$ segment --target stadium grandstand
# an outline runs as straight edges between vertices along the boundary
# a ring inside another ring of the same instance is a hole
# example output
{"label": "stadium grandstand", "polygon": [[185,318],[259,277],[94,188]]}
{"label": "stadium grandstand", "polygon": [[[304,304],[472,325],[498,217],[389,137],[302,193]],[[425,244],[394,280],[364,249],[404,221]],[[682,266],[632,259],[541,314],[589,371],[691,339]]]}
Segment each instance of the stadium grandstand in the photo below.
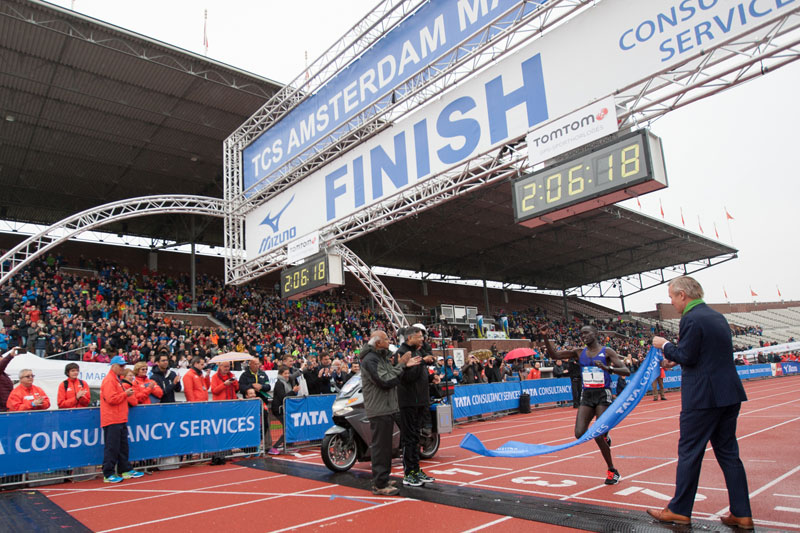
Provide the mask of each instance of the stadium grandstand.
{"label": "stadium grandstand", "polygon": [[[57,405],[65,364],[94,365],[120,355],[130,365],[144,363],[151,372],[160,353],[169,355],[169,368],[186,377],[196,356],[204,363],[229,352],[253,355],[274,386],[278,366],[285,364],[304,379],[309,397],[338,393],[373,330],[388,330],[393,343],[402,342],[399,325],[351,265],[346,268],[343,286],[298,299],[282,299],[277,269],[241,283],[226,283],[226,252],[223,142],[284,88],[273,81],[40,1],[6,0],[0,4],[0,267],[0,353],[20,346],[25,362],[7,367],[12,379],[21,368],[36,370],[36,382]],[[406,324],[423,323],[435,358],[430,373],[446,376],[447,359],[483,350],[477,371],[452,378],[460,385],[521,380],[561,366],[548,358],[537,341],[543,328],[550,331],[557,350],[580,346],[582,326],[596,325],[603,340],[635,372],[647,355],[654,334],[674,338],[680,318],[667,305],[643,314],[625,310],[625,297],[737,258],[736,248],[622,207],[610,204],[534,228],[514,223],[511,180],[501,179],[351,239],[346,244],[394,298]],[[741,351],[793,343],[800,335],[800,301],[757,304],[712,303],[730,322],[736,350]],[[313,450],[318,457],[320,440],[275,444],[286,423],[261,410],[269,428],[257,447],[235,446],[205,454],[184,452],[135,464],[148,471],[228,458]],[[0,487],[11,488],[98,475],[95,467],[68,467],[36,475],[0,472]],[[518,346],[533,350],[529,357],[505,361],[505,354]],[[787,349],[768,362],[797,361],[797,348]],[[99,379],[91,378],[91,407],[98,404]],[[159,205],[134,206],[131,199],[161,198]],[[498,381],[487,367],[491,359],[503,368]],[[247,361],[233,364],[237,377],[247,371]],[[622,312],[602,304],[610,299],[621,301]],[[245,398],[241,379],[232,399]],[[747,362],[767,363],[753,352]]]}

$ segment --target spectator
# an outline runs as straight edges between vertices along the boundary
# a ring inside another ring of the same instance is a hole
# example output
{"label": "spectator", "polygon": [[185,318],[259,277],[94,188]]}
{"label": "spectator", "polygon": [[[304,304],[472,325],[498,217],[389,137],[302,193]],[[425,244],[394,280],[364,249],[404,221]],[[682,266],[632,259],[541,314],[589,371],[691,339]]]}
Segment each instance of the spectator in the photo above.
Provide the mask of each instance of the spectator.
{"label": "spectator", "polygon": [[163,396],[163,391],[156,381],[148,378],[148,367],[147,363],[140,361],[133,366],[134,384],[138,404],[143,404],[160,403]]}
{"label": "spectator", "polygon": [[170,369],[169,364],[169,355],[167,351],[162,351],[156,357],[156,366],[152,367],[151,378],[158,386],[162,391],[162,395],[160,399],[160,403],[175,403],[175,392],[181,392],[181,380],[180,375]]}
{"label": "spectator", "polygon": [[57,405],[59,409],[84,407],[88,407],[91,399],[91,393],[88,384],[78,378],[80,370],[78,363],[70,362],[65,367],[65,374],[67,378],[58,389]]}
{"label": "spectator", "polygon": [[45,392],[40,388],[33,384],[34,374],[31,369],[24,369],[19,372],[19,377],[20,383],[9,395],[6,403],[8,411],[46,410],[50,408],[50,401]]}
{"label": "spectator", "polygon": [[14,387],[13,382],[5,371],[8,365],[11,361],[19,352],[19,348],[15,347],[3,354],[2,360],[0,360],[0,412],[4,412],[7,411],[7,400]]}
{"label": "spectator", "polygon": [[212,399],[216,401],[219,400],[229,400],[236,399],[239,388],[239,383],[231,372],[231,362],[221,362],[218,366],[218,371],[211,377],[211,383]]}
{"label": "spectator", "polygon": [[540,371],[541,366],[539,361],[536,361],[533,366],[530,370],[528,374],[526,379],[530,380],[535,379],[540,379],[541,377],[541,369]]}
{"label": "spectator", "polygon": [[[281,423],[285,428],[284,421],[285,423],[283,407],[285,397],[296,396],[299,389],[299,385],[291,386],[289,382],[289,368],[282,365],[278,367],[278,372],[271,408],[271,412]],[[280,435],[282,436],[276,441],[268,452],[271,455],[279,455],[279,449],[283,443],[284,435]]]}
{"label": "spectator", "polygon": [[392,447],[392,438],[395,415],[398,411],[396,388],[399,383],[399,377],[404,368],[420,364],[421,358],[412,359],[409,353],[402,356],[395,366],[389,361],[389,339],[384,331],[373,331],[369,341],[359,352],[363,368],[362,379],[365,410],[369,420],[373,439],[370,446],[373,483],[372,492],[377,495],[388,496],[399,494],[399,489],[390,483],[389,476],[391,469]]}
{"label": "spectator", "polygon": [[251,388],[255,389],[257,393],[265,393],[270,391],[270,386],[268,378],[265,372],[260,369],[259,359],[253,357],[248,362],[248,368],[243,371],[239,378],[238,387],[240,393],[246,398],[247,390]]}
{"label": "spectator", "polygon": [[490,357],[487,361],[486,367],[484,369],[484,373],[486,377],[488,383],[494,383],[502,381],[501,367],[501,363],[497,362],[496,361],[495,357]]}
{"label": "spectator", "polygon": [[480,383],[483,381],[482,370],[480,364],[475,356],[470,355],[466,364],[461,368],[462,380],[462,384],[471,384]]}
{"label": "spectator", "polygon": [[440,372],[443,381],[447,383],[458,384],[461,382],[461,373],[459,369],[455,365],[454,360],[452,356],[447,356],[445,363]]}
{"label": "spectator", "polygon": [[183,376],[183,389],[187,402],[195,402],[208,401],[208,390],[210,386],[210,369],[204,374],[203,370],[205,363],[201,357],[196,356],[191,359],[191,369]]}
{"label": "spectator", "polygon": [[89,349],[85,352],[82,358],[84,362],[98,362],[97,359],[98,354],[96,344],[93,343],[89,345]]}
{"label": "spectator", "polygon": [[133,388],[124,389],[121,382],[120,378],[124,371],[125,359],[120,357],[115,357],[111,362],[110,370],[102,382],[100,398],[101,427],[103,428],[104,442],[103,475],[105,483],[118,483],[125,479],[142,477],[142,473],[133,470],[128,460],[128,430],[127,426],[129,402],[134,395]]}

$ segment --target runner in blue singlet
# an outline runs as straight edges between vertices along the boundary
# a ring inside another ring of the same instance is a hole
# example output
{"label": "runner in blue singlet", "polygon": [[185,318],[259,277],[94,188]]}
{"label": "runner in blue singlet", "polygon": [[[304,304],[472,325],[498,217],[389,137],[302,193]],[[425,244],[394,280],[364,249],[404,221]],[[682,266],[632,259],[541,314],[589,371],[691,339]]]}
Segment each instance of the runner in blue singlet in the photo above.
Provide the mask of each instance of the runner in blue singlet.
{"label": "runner in blue singlet", "polygon": [[[611,372],[624,377],[630,375],[630,371],[613,349],[602,346],[597,339],[598,330],[595,326],[589,325],[581,328],[581,337],[586,346],[585,348],[556,351],[544,330],[540,332],[540,340],[545,346],[548,356],[553,359],[577,359],[582,369],[583,389],[575,426],[575,437],[580,438],[587,430],[593,418],[600,416],[612,404],[611,381]],[[595,439],[608,468],[605,484],[613,485],[619,482],[621,476],[614,466],[610,450],[610,438],[605,434]]]}

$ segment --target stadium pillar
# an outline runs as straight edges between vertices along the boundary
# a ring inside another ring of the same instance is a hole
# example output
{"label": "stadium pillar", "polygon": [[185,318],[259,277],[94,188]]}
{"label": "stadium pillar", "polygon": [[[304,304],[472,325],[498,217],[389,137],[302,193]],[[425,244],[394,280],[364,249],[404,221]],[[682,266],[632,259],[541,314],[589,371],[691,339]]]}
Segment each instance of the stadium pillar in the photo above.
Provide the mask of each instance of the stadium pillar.
{"label": "stadium pillar", "polygon": [[618,281],[619,292],[621,303],[621,310],[622,314],[625,314],[626,312],[622,282],[621,278]]}
{"label": "stadium pillar", "polygon": [[563,315],[566,320],[567,319],[569,318],[568,312],[568,308],[566,291],[562,289],[562,293]]}
{"label": "stadium pillar", "polygon": [[490,309],[488,291],[486,278],[482,280],[483,284],[483,292],[485,308],[485,312],[487,316],[491,316],[491,312]]}
{"label": "stadium pillar", "polygon": [[191,312],[197,312],[196,285],[196,254],[195,241],[196,237],[195,232],[195,221],[194,216],[190,216],[191,230],[191,260],[190,269],[191,297],[192,301],[191,308]]}

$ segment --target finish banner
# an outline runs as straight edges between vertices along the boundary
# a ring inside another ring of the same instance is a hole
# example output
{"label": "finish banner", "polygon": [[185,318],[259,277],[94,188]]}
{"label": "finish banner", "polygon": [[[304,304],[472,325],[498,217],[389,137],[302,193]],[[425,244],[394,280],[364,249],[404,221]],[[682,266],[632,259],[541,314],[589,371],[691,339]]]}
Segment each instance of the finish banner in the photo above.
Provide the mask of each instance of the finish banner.
{"label": "finish banner", "polygon": [[[260,400],[238,400],[232,401],[144,405],[130,409],[128,423],[129,459],[133,461],[186,454],[212,452],[259,446],[261,441],[261,420],[262,404]],[[5,413],[0,414],[0,475],[53,471],[102,464],[104,443],[99,408]]]}
{"label": "finish banner", "polygon": [[660,374],[660,364],[663,357],[661,350],[651,348],[644,362],[639,369],[629,380],[629,384],[606,411],[600,416],[581,438],[565,444],[554,446],[535,444],[529,444],[511,440],[495,450],[488,450],[475,435],[468,433],[460,443],[461,447],[478,454],[491,457],[527,457],[547,454],[557,452],[589,441],[606,433],[620,423],[636,406],[648,391],[652,383]]}
{"label": "finish banner", "polygon": [[300,397],[286,397],[284,403],[284,430],[285,442],[302,442],[320,440],[324,437],[325,431],[333,425],[332,418],[332,407],[336,394]]}

